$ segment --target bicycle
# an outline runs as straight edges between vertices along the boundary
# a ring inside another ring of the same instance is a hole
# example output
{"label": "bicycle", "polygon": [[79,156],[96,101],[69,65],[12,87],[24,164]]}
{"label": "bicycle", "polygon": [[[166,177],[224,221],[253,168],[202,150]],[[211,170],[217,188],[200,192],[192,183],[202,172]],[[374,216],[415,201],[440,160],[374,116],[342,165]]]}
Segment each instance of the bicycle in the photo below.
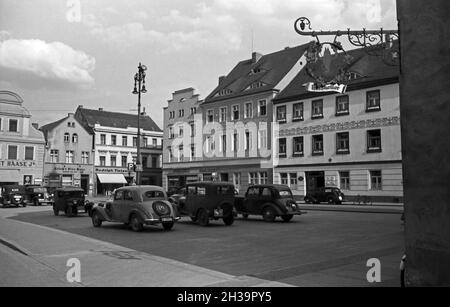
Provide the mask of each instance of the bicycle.
{"label": "bicycle", "polygon": [[366,196],[364,195],[362,196],[358,194],[356,198],[353,201],[353,205],[365,205],[372,206],[372,201],[370,197],[371,196]]}

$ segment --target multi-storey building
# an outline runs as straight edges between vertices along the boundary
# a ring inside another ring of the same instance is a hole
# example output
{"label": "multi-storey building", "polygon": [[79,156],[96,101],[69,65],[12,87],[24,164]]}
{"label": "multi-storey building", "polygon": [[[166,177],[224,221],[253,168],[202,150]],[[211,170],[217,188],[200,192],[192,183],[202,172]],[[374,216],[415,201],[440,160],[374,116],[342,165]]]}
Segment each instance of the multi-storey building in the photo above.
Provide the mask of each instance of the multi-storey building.
{"label": "multi-storey building", "polygon": [[183,131],[183,136],[177,135],[171,135],[175,140],[167,149],[167,160],[165,157],[165,167],[173,169],[189,169],[189,173],[197,176],[198,180],[216,180],[233,182],[238,190],[244,191],[248,185],[258,183],[268,183],[273,181],[272,154],[272,100],[297,74],[301,70],[303,62],[302,57],[308,45],[285,49],[265,56],[253,52],[251,59],[239,62],[227,76],[220,77],[218,86],[214,89],[200,105],[200,112],[195,118],[193,139]]}
{"label": "multi-storey building", "polygon": [[44,166],[44,182],[46,186],[53,187],[73,186],[82,187],[87,195],[93,195],[94,179],[95,181],[93,166],[94,165],[93,136],[92,132],[88,130],[75,118],[73,113],[69,113],[68,116],[52,123],[43,126],[39,129],[45,134],[46,146]]}
{"label": "multi-storey building", "polygon": [[[172,95],[172,99],[168,101],[168,107],[164,108],[164,139],[165,153],[163,156],[163,185],[165,189],[170,190],[183,186],[189,182],[194,182],[199,180],[197,169],[201,166],[193,153],[196,149],[189,148],[189,155],[183,156],[184,150],[181,144],[173,144],[176,137],[182,137],[186,136],[190,138],[194,147],[195,125],[195,120],[201,101],[198,94],[194,94],[195,90],[190,88],[175,91]],[[177,145],[181,150],[176,150]],[[177,152],[177,157],[173,154]]]}
{"label": "multi-storey building", "polygon": [[[94,135],[94,173],[96,174],[94,182],[94,189],[96,194],[108,194],[116,188],[128,184],[134,184],[136,181],[136,174],[133,167],[137,161],[137,130],[138,116],[130,114],[105,111],[101,108],[97,110],[87,109],[80,105],[76,110],[75,117],[89,131]],[[144,169],[141,173],[140,183],[144,185],[162,185],[162,167],[161,162],[163,133],[153,120],[146,114],[142,113],[140,117],[141,139],[141,162]]]}
{"label": "multi-storey building", "polygon": [[42,134],[31,121],[31,116],[27,109],[23,106],[23,100],[18,94],[8,91],[0,91],[0,186],[11,184],[42,184],[45,140]]}
{"label": "multi-storey building", "polygon": [[276,141],[276,148],[278,159],[274,165],[274,183],[288,184],[295,193],[302,196],[310,191],[330,186],[340,187],[349,199],[358,196],[369,196],[375,201],[402,201],[403,191],[399,99],[399,67],[386,65],[381,57],[368,55],[363,48],[348,52],[354,59],[349,69],[347,92],[342,94],[308,92],[303,85],[313,81],[303,69],[292,82],[274,99],[274,121],[279,122],[279,135]]}

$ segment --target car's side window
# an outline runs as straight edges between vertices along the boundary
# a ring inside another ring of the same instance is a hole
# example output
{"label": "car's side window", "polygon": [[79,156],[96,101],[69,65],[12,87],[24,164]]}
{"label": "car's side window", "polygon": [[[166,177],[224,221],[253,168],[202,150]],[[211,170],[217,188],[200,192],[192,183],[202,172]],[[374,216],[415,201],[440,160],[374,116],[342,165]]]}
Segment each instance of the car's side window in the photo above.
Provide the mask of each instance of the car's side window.
{"label": "car's side window", "polygon": [[187,192],[188,195],[195,195],[197,194],[196,189],[196,187],[194,186],[189,186]]}
{"label": "car's side window", "polygon": [[124,200],[132,201],[133,199],[132,192],[130,191],[124,191]]}
{"label": "car's side window", "polygon": [[259,189],[257,188],[250,188],[248,191],[248,196],[252,196],[253,197],[258,196],[259,192]]}
{"label": "car's side window", "polygon": [[201,196],[205,196],[206,194],[206,188],[204,187],[197,187],[197,195]]}
{"label": "car's side window", "polygon": [[272,192],[271,192],[270,188],[264,188],[262,192],[262,196],[265,197],[270,197],[272,196]]}
{"label": "car's side window", "polygon": [[123,198],[123,191],[117,191],[115,195],[114,200],[122,200]]}

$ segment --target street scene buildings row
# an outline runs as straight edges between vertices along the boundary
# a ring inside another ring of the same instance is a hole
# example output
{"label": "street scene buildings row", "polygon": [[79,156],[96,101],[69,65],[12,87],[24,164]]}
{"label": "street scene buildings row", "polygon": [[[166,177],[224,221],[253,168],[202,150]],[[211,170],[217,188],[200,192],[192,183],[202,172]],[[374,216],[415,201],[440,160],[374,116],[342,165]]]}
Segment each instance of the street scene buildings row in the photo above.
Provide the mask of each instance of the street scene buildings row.
{"label": "street scene buildings row", "polygon": [[304,85],[314,81],[304,68],[306,44],[263,56],[254,52],[251,59],[239,62],[227,76],[220,77],[218,86],[203,100],[190,88],[174,92],[164,111],[164,143],[163,186],[169,190],[178,188],[191,181],[203,180],[232,181],[240,193],[244,193],[250,184],[274,183],[289,185],[295,194],[301,197],[310,191],[328,187],[340,187],[349,199],[368,195],[375,201],[402,202],[403,194],[399,99],[399,68],[384,63],[382,58],[367,54],[363,48],[348,52],[352,59],[347,75],[347,90],[345,94],[308,92]]}
{"label": "street scene buildings row", "polygon": [[[23,101],[18,94],[6,91],[0,91],[0,186],[15,184],[24,185],[40,185],[52,188],[67,186],[82,187],[88,195],[109,195],[115,188],[128,184],[136,184],[137,130],[137,116],[125,113],[109,112],[102,109],[92,110],[79,106],[76,111],[61,119],[38,128],[38,124],[31,124],[31,115],[22,105]],[[140,182],[144,184],[162,185],[162,131],[148,115],[142,113],[140,117],[142,166]]]}

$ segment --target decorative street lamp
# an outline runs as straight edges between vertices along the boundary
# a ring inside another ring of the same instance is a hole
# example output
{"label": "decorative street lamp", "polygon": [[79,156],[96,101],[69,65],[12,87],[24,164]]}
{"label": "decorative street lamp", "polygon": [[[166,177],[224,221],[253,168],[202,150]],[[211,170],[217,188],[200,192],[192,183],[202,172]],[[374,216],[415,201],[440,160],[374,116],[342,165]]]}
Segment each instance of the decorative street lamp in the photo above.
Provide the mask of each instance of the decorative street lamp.
{"label": "decorative street lamp", "polygon": [[138,127],[137,136],[137,152],[136,169],[135,167],[136,175],[136,184],[140,186],[140,172],[142,171],[141,156],[141,146],[140,142],[141,138],[140,127],[141,105],[141,93],[146,93],[147,91],[145,85],[145,80],[147,67],[139,62],[138,71],[134,77],[134,88],[132,93],[138,95],[138,116],[137,123]]}

